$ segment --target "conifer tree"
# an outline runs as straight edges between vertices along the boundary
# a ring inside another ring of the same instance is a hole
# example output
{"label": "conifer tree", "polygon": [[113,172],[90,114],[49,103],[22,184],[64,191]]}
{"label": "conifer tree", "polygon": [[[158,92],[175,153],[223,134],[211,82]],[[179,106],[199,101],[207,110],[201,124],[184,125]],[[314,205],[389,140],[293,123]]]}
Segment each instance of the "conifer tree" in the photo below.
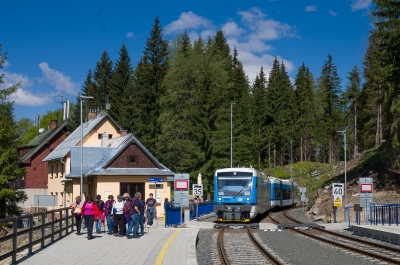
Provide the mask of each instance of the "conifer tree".
{"label": "conifer tree", "polygon": [[[254,127],[253,133],[254,139],[255,152],[257,155],[257,162],[260,169],[263,167],[263,163],[265,156],[265,142],[264,142],[266,130],[267,122],[270,120],[268,116],[269,112],[265,110],[268,105],[267,94],[267,83],[266,76],[262,66],[259,73],[256,77],[251,90],[251,102],[252,110],[251,114]],[[267,136],[270,137],[270,135]],[[270,164],[267,165],[270,166]]]}
{"label": "conifer tree", "polygon": [[348,83],[346,86],[346,90],[343,94],[344,99],[346,102],[347,109],[346,118],[346,124],[350,125],[348,132],[349,146],[353,146],[353,156],[354,160],[359,154],[358,135],[358,123],[360,106],[361,86],[362,88],[361,79],[361,74],[356,65],[352,69],[349,73],[348,79]]}
{"label": "conifer tree", "polygon": [[134,92],[132,84],[132,69],[131,60],[125,45],[123,44],[119,52],[119,57],[116,61],[112,75],[109,92],[108,101],[110,104],[110,109],[107,111],[110,115],[117,123],[120,127],[131,131],[133,128],[130,117],[132,113]]}
{"label": "conifer tree", "polygon": [[372,13],[373,17],[373,22],[376,28],[373,33],[378,40],[379,38],[378,49],[380,52],[380,59],[387,73],[387,81],[388,85],[385,88],[386,99],[384,103],[384,113],[388,130],[384,133],[392,148],[391,152],[392,162],[393,166],[400,167],[400,90],[400,82],[399,78],[400,74],[400,44],[399,40],[400,32],[400,5],[398,1],[374,0],[374,9]]}
{"label": "conifer tree", "polygon": [[[19,208],[17,204],[27,199],[25,192],[12,188],[13,181],[20,179],[25,175],[25,168],[20,168],[18,163],[19,159],[17,148],[17,136],[16,124],[14,120],[13,107],[13,102],[10,101],[9,96],[13,94],[17,91],[19,84],[13,85],[15,86],[0,90],[0,218],[5,218],[6,214],[15,214],[18,212]],[[0,53],[0,68],[1,70],[6,60],[7,53],[2,54]],[[0,85],[4,84],[4,74],[0,74]],[[1,52],[2,45],[0,43],[0,52]]]}
{"label": "conifer tree", "polygon": [[160,99],[164,93],[163,87],[161,86],[163,79],[167,72],[168,66],[168,42],[163,39],[162,29],[157,15],[149,36],[146,41],[146,46],[143,55],[136,68],[134,80],[135,92],[135,106],[133,119],[135,124],[134,129],[134,133],[140,140],[152,153],[156,154],[157,140],[161,130],[161,127],[158,120],[160,115]]}
{"label": "conifer tree", "polygon": [[314,82],[312,74],[307,66],[303,63],[300,67],[296,75],[295,82],[295,90],[297,109],[297,116],[296,129],[298,133],[297,137],[299,144],[299,161],[310,161],[314,150],[312,145],[313,139],[313,134],[315,121],[313,113],[314,105]]}
{"label": "conifer tree", "polygon": [[[96,109],[102,110],[106,110],[106,104],[108,100],[111,84],[112,70],[113,64],[106,51],[104,51],[99,61],[96,63],[96,67],[94,71],[93,78],[94,79],[93,86],[93,93],[92,90],[92,86],[89,86],[88,89],[89,96],[93,96],[96,98],[89,100],[92,101],[87,103],[90,110],[93,103]],[[89,75],[86,81],[88,81]],[[87,83],[90,84],[92,83]]]}
{"label": "conifer tree", "polygon": [[340,97],[341,85],[340,87],[341,80],[337,72],[337,68],[333,62],[332,56],[328,54],[328,58],[324,63],[320,77],[318,79],[318,93],[320,108],[320,116],[318,119],[321,133],[319,135],[319,143],[318,152],[322,162],[332,163],[334,159],[338,159],[339,151],[340,146],[337,141],[338,137],[337,130],[343,129],[343,125],[341,123],[342,104]]}

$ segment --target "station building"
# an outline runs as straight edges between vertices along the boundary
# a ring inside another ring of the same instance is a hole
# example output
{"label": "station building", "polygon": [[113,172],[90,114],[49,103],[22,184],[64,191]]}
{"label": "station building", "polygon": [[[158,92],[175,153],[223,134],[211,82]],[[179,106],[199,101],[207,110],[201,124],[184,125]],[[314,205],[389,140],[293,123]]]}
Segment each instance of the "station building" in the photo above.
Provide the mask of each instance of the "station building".
{"label": "station building", "polygon": [[[171,187],[166,178],[175,174],[156,159],[140,142],[133,134],[121,129],[107,113],[89,113],[88,120],[74,131],[43,160],[49,166],[48,181],[48,194],[58,197],[58,207],[68,207],[73,200],[80,194],[81,170],[83,183],[82,189],[83,197],[90,195],[94,197],[99,194],[103,200],[107,200],[108,195],[113,195],[116,200],[116,195],[128,193],[132,198],[137,191],[142,192],[142,199],[146,200],[149,193],[153,193],[157,203],[157,215],[161,218],[163,211],[164,199],[169,198]],[[150,179],[164,180],[156,184]],[[82,150],[80,145],[82,136],[83,141]],[[65,169],[60,172],[55,169]],[[83,155],[81,161],[81,151]]]}

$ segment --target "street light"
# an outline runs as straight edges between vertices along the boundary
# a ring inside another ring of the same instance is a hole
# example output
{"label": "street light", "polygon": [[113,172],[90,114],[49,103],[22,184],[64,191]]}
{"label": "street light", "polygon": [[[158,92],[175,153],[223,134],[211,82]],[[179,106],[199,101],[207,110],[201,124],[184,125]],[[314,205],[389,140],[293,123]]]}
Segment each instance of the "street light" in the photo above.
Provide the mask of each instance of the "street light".
{"label": "street light", "polygon": [[232,168],[232,105],[236,104],[237,103],[231,102],[230,107],[230,112],[231,110],[230,117],[231,121],[230,122],[231,127],[230,130],[231,128],[230,133],[231,133],[230,138],[230,168]]}
{"label": "street light", "polygon": [[346,163],[346,151],[347,147],[346,142],[346,130],[341,130],[343,131],[337,131],[338,133],[342,133],[344,138],[344,166],[345,182],[345,206],[347,206],[347,180]]}
{"label": "street light", "polygon": [[91,96],[86,96],[80,95],[80,102],[81,126],[81,132],[80,147],[81,145],[80,151],[81,165],[80,170],[81,168],[80,181],[80,195],[82,201],[83,197],[82,199],[83,189],[83,132],[82,109],[82,100],[88,99],[92,99],[95,97]]}

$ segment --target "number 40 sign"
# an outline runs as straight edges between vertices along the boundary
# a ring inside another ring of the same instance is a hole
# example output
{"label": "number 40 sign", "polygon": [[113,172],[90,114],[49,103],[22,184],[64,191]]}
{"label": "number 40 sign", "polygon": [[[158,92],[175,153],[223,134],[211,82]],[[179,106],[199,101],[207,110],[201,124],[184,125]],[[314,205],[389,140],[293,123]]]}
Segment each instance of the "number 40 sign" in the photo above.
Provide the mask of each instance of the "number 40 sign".
{"label": "number 40 sign", "polygon": [[332,193],[335,197],[336,194],[336,196],[340,196],[344,195],[344,184],[342,183],[333,183],[332,189]]}

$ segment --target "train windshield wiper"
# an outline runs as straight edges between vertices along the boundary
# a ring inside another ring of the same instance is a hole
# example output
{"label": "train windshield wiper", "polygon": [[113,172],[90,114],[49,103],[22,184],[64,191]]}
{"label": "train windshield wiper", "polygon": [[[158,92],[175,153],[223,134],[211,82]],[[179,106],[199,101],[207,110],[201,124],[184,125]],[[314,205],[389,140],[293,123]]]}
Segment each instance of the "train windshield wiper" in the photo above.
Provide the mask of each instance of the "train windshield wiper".
{"label": "train windshield wiper", "polygon": [[249,183],[248,183],[233,197],[233,199],[237,196],[247,187],[248,187]]}

